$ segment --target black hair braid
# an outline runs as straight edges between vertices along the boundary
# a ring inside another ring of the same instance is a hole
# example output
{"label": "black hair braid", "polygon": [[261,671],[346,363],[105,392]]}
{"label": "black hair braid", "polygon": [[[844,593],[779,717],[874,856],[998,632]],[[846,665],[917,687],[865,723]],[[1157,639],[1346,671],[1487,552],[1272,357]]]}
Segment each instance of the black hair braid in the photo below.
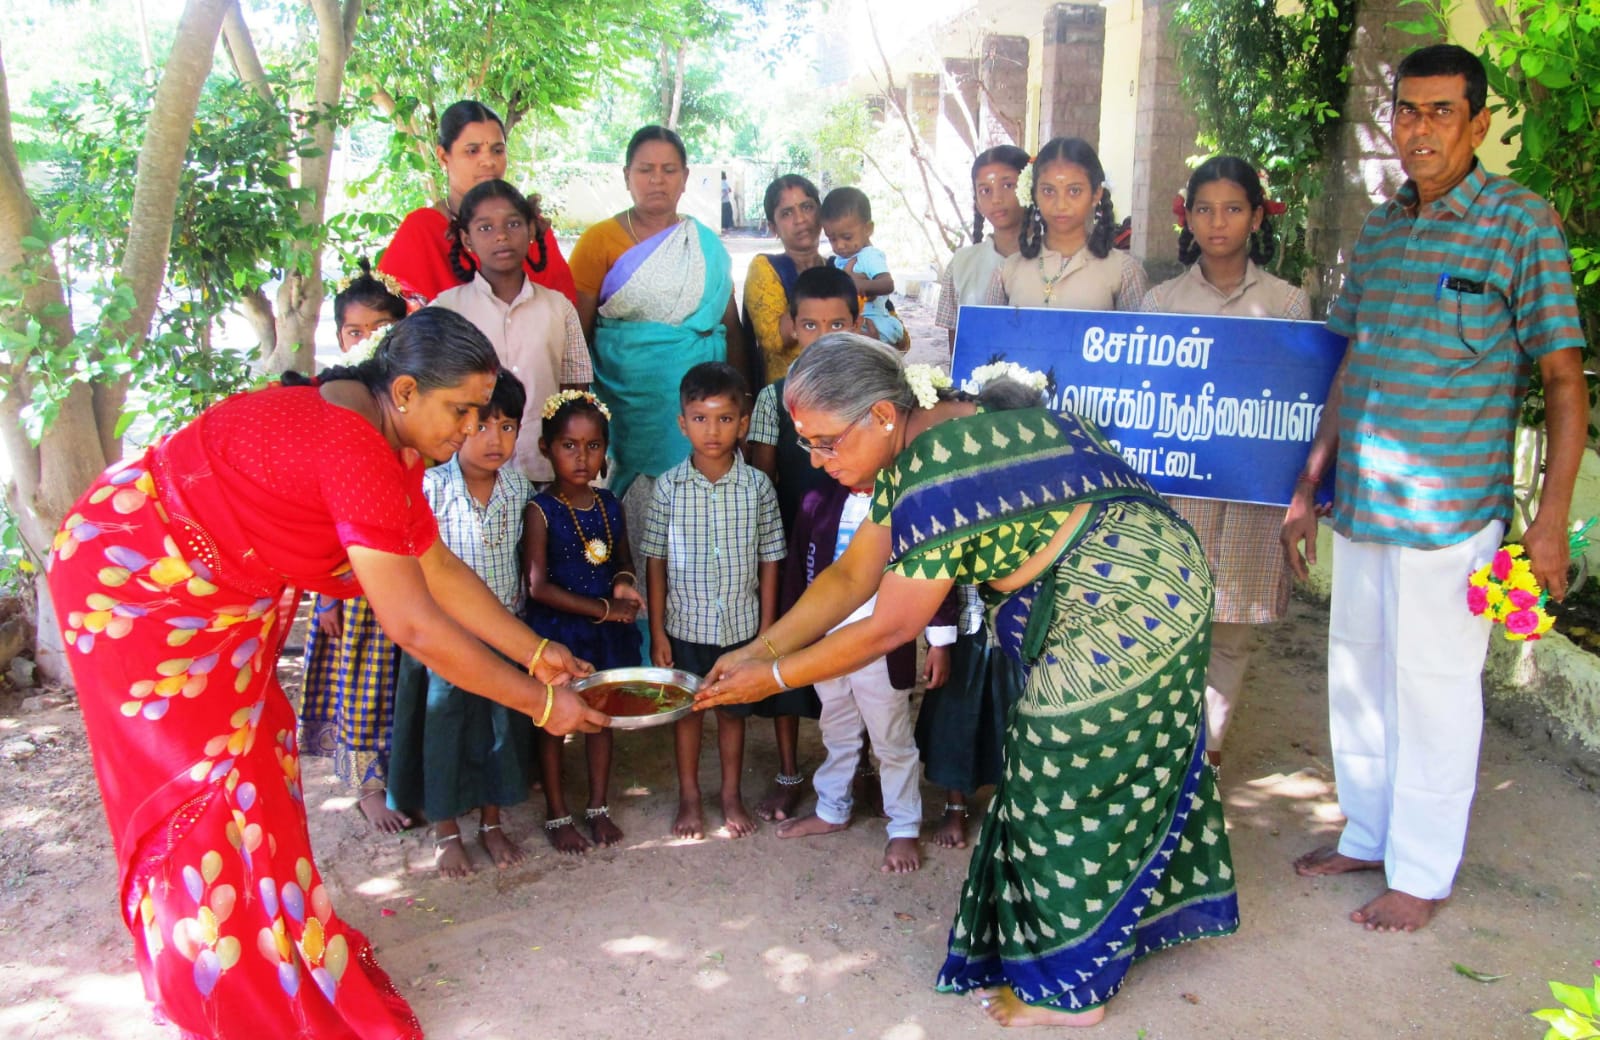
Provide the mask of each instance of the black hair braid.
{"label": "black hair braid", "polygon": [[448,256],[449,263],[458,280],[464,284],[473,280],[477,267],[476,261],[464,247],[461,241],[460,231],[452,226],[452,241]]}
{"label": "black hair braid", "polygon": [[538,208],[535,204],[536,219],[532,227],[532,233],[535,239],[535,246],[537,253],[537,259],[529,265],[531,270],[536,273],[544,271],[547,263],[548,253],[545,236],[541,229],[537,218],[539,214]]}
{"label": "black hair braid", "polygon": [[976,244],[982,241],[984,236],[984,218],[980,209],[975,194],[974,198],[973,209],[974,221],[972,231],[971,243]]}
{"label": "black hair braid", "polygon": [[1192,229],[1185,223],[1179,235],[1177,246],[1178,261],[1185,266],[1189,266],[1200,258],[1202,251],[1195,240]]}
{"label": "black hair braid", "polygon": [[1109,255],[1113,247],[1117,230],[1110,190],[1104,189],[1095,210],[1093,227],[1087,239],[1088,248],[1095,257],[1103,259]]}
{"label": "black hair braid", "polygon": [[1037,259],[1043,246],[1044,234],[1043,223],[1036,204],[1030,203],[1024,213],[1023,225],[1019,235],[1019,252],[1026,259]]}
{"label": "black hair braid", "polygon": [[1270,216],[1264,215],[1259,230],[1253,233],[1250,240],[1250,259],[1259,267],[1266,268],[1277,254],[1276,232]]}

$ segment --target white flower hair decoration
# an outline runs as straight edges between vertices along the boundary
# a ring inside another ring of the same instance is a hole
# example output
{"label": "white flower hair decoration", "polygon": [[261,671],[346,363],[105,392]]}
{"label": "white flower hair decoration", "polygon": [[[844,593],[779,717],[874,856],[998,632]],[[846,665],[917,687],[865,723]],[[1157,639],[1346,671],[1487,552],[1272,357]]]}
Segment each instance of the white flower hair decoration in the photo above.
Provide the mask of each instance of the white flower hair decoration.
{"label": "white flower hair decoration", "polygon": [[924,409],[930,409],[938,403],[938,389],[951,387],[953,382],[950,376],[942,369],[936,366],[925,364],[906,365],[904,371],[907,382],[919,406]]}
{"label": "white flower hair decoration", "polygon": [[1028,369],[1016,363],[1007,361],[997,361],[974,369],[969,378],[963,381],[961,389],[967,394],[978,395],[985,386],[999,378],[1007,378],[1039,391],[1042,395],[1048,386],[1048,378],[1044,373]]}

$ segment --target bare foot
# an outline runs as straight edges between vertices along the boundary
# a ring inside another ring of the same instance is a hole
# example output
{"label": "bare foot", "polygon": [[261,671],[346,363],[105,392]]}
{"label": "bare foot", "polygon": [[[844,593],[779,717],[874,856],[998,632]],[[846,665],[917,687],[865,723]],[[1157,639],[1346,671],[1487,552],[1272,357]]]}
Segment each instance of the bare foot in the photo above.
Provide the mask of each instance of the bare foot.
{"label": "bare foot", "polygon": [[968,814],[965,810],[959,811],[951,808],[947,805],[944,815],[933,837],[934,843],[942,848],[963,849],[967,847],[967,826]]}
{"label": "bare foot", "polygon": [[468,878],[473,872],[470,861],[465,853],[460,832],[448,834],[435,834],[435,864],[441,876],[448,879]]}
{"label": "bare foot", "polygon": [[911,873],[921,868],[921,858],[917,839],[913,837],[891,838],[886,846],[882,865],[880,871],[886,873]]}
{"label": "bare foot", "polygon": [[849,827],[849,822],[839,824],[831,823],[814,814],[809,814],[802,817],[789,820],[778,827],[776,832],[779,838],[797,838],[815,836],[843,831]]}
{"label": "bare foot", "polygon": [[588,820],[592,838],[595,844],[604,847],[613,845],[621,841],[623,837],[623,833],[620,829],[611,819],[608,812],[591,815]]}
{"label": "bare foot", "polygon": [[546,835],[552,846],[561,854],[577,856],[586,853],[591,846],[569,817],[566,822],[557,827],[546,827]]}
{"label": "bare foot", "polygon": [[749,814],[738,794],[731,797],[725,795],[722,799],[722,808],[726,829],[732,838],[741,838],[754,833],[757,829],[756,820]]}
{"label": "bare foot", "polygon": [[756,813],[764,821],[784,821],[794,818],[803,795],[803,788],[801,784],[786,785],[775,782],[767,796],[758,803]]}
{"label": "bare foot", "polygon": [[1087,1027],[1099,1024],[1105,1017],[1105,1005],[1078,1012],[1068,1012],[1042,1006],[1029,1005],[1018,998],[1010,987],[1001,987],[994,989],[978,989],[981,1005],[988,1016],[1003,1027],[1051,1026],[1060,1027]]}
{"label": "bare foot", "polygon": [[1386,889],[1382,894],[1349,915],[1351,920],[1364,925],[1365,929],[1386,932],[1411,932],[1427,925],[1443,900],[1424,899],[1392,889]]}
{"label": "bare foot", "polygon": [[1384,865],[1382,860],[1360,860],[1339,853],[1335,846],[1322,846],[1303,855],[1294,861],[1294,869],[1300,876],[1311,877],[1328,876],[1346,873],[1382,869]]}
{"label": "bare foot", "polygon": [[703,813],[698,797],[693,800],[680,800],[677,816],[673,825],[673,833],[675,837],[696,839],[703,838],[705,830]]}
{"label": "bare foot", "polygon": [[519,845],[510,841],[499,824],[492,824],[479,827],[479,841],[498,868],[502,869],[520,862],[525,858],[525,853]]}
{"label": "bare foot", "polygon": [[386,834],[398,834],[413,826],[415,822],[409,814],[387,807],[385,791],[373,790],[365,793],[358,799],[357,806],[361,813],[376,830]]}
{"label": "bare foot", "polygon": [[852,780],[852,800],[857,809],[865,816],[875,818],[887,818],[883,806],[882,789],[878,774],[874,772],[869,773],[857,772]]}

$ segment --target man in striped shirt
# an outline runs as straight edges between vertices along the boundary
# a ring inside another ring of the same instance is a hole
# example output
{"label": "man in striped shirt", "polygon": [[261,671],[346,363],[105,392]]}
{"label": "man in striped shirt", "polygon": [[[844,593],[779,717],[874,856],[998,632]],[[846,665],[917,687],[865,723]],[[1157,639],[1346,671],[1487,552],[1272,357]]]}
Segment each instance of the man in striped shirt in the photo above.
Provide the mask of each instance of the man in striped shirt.
{"label": "man in striped shirt", "polygon": [[1294,865],[1306,877],[1383,869],[1388,887],[1350,916],[1371,930],[1410,931],[1426,924],[1450,890],[1464,847],[1482,727],[1481,673],[1491,626],[1466,608],[1467,576],[1493,556],[1512,514],[1513,440],[1531,368],[1537,363],[1544,387],[1548,444],[1540,511],[1522,539],[1537,580],[1558,601],[1567,591],[1569,501],[1587,434],[1587,396],[1568,251],[1557,217],[1544,201],[1508,179],[1487,173],[1473,154],[1489,130],[1486,75],[1479,59],[1459,46],[1435,45],[1411,53],[1396,70],[1392,137],[1408,180],[1394,199],[1373,210],[1352,253],[1344,289],[1328,316],[1328,327],[1349,340],[1285,524],[1282,541],[1298,576],[1315,560],[1315,489],[1329,466],[1337,465],[1328,672],[1331,741],[1340,805],[1348,821],[1338,844],[1309,852]]}

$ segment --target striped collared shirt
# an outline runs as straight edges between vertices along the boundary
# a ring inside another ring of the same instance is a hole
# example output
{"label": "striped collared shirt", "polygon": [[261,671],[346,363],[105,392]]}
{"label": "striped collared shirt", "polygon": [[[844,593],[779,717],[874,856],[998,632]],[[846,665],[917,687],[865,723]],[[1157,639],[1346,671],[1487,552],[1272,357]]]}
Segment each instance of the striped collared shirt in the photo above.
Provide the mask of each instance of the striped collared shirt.
{"label": "striped collared shirt", "polygon": [[665,627],[670,636],[690,642],[726,647],[754,638],[760,625],[759,563],[783,560],[787,551],[776,494],[768,478],[736,456],[733,468],[713,485],[688,459],[663,474],[656,483],[640,549],[643,556],[666,560],[668,576]]}
{"label": "striped collared shirt", "polygon": [[1557,350],[1583,347],[1566,243],[1555,215],[1544,201],[1509,179],[1490,175],[1477,163],[1452,191],[1410,215],[1417,188],[1408,181],[1396,198],[1372,211],[1354,248],[1343,292],[1330,311],[1327,328],[1350,339],[1341,406],[1333,527],[1346,538],[1428,549],[1455,544],[1495,519],[1508,519],[1512,508],[1512,455],[1515,430],[1532,362]]}
{"label": "striped collared shirt", "polygon": [[482,506],[470,493],[456,457],[432,469],[424,475],[424,492],[437,519],[441,536],[447,547],[480,577],[509,610],[520,608],[524,591],[519,557],[524,509],[533,492],[530,481],[510,465],[500,468],[489,502]]}

